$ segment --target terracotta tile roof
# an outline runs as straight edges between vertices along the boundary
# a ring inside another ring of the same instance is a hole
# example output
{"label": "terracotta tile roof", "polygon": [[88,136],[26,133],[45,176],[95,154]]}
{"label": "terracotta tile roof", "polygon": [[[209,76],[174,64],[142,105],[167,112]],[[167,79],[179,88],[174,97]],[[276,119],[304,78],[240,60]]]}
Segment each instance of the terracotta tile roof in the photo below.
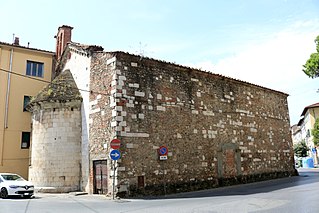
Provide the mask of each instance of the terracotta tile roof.
{"label": "terracotta tile roof", "polygon": [[305,107],[301,115],[302,116],[304,116],[306,113],[308,109],[313,108],[319,107],[319,103],[316,103]]}
{"label": "terracotta tile roof", "polygon": [[32,48],[24,46],[12,44],[4,42],[1,42],[0,40],[0,45],[10,46],[13,47],[25,49],[30,50],[42,52],[47,53],[54,55],[55,55],[55,52],[45,50],[34,48]]}
{"label": "terracotta tile roof", "polygon": [[102,51],[105,49],[101,46],[95,45],[90,45],[84,44],[73,42],[68,42],[68,44],[78,47],[84,50],[100,51]]}
{"label": "terracotta tile roof", "polygon": [[68,28],[72,29],[74,28],[68,25],[63,25],[61,26],[57,29],[64,28]]}

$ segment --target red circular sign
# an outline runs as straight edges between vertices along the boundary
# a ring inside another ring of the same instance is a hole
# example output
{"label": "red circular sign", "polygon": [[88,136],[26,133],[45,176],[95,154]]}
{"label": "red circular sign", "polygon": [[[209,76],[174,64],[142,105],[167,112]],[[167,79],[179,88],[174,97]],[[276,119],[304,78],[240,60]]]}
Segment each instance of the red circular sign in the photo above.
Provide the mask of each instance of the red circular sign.
{"label": "red circular sign", "polygon": [[110,145],[112,149],[119,149],[120,147],[120,145],[121,143],[119,139],[113,139],[110,144]]}
{"label": "red circular sign", "polygon": [[168,152],[168,148],[166,146],[163,146],[159,147],[158,151],[159,155],[164,156],[165,154],[166,156]]}

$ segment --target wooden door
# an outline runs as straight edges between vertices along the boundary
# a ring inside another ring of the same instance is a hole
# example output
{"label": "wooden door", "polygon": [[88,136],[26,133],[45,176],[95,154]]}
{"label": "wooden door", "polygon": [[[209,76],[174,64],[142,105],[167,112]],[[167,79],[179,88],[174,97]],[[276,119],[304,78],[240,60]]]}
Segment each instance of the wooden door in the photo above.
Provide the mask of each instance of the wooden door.
{"label": "wooden door", "polygon": [[93,167],[94,179],[93,183],[94,194],[107,194],[108,190],[107,191],[108,187],[107,178],[108,177],[107,172],[107,161],[105,160],[96,160],[98,161],[93,161]]}

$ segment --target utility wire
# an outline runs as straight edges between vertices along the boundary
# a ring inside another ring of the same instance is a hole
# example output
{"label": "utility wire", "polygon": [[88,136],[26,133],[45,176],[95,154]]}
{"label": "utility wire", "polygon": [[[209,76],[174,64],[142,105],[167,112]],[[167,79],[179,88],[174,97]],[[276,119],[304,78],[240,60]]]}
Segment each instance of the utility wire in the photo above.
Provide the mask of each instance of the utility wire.
{"label": "utility wire", "polygon": [[14,72],[0,68],[0,72],[1,71],[12,74],[23,77],[28,78],[34,80],[35,80],[46,83],[51,83],[50,81],[42,80],[44,79],[39,79],[29,76]]}
{"label": "utility wire", "polygon": [[[7,73],[8,73],[22,77],[37,81],[51,84],[59,86],[60,85],[62,84],[54,83],[50,81],[45,80],[36,78],[22,74],[15,72],[7,70],[0,68],[0,71]],[[109,96],[111,95],[106,93],[96,92],[91,90],[87,90],[78,88],[79,92],[80,91],[86,92],[99,94]]]}
{"label": "utility wire", "polygon": [[[0,67],[0,71],[4,72],[9,73],[20,76],[20,77],[29,78],[29,79],[43,82],[53,84],[58,86],[61,84],[53,83],[50,81],[48,81],[41,79],[36,78],[29,76],[14,72],[10,72],[9,70],[1,69]],[[78,88],[79,91],[94,93],[103,95],[110,96],[110,94],[98,92],[95,92],[91,90],[87,90],[81,89]],[[225,111],[222,112],[230,113],[234,113],[236,114],[241,112],[237,112],[229,111],[231,112]],[[215,113],[220,113],[219,109],[218,111],[216,110],[215,110],[211,110]]]}
{"label": "utility wire", "polygon": [[[52,82],[41,79],[36,78],[29,76],[24,75],[19,73],[13,72],[9,72],[11,71],[7,70],[0,68],[0,71],[13,74],[21,77],[29,78],[29,79],[38,81],[48,83],[53,84],[58,86],[62,84],[52,83]],[[87,90],[81,89],[78,88],[79,91],[94,93],[103,95],[110,96],[110,94],[97,92],[91,90]],[[241,112],[229,111],[224,111],[222,112],[229,113],[234,113],[236,114]],[[211,110],[215,113],[220,113],[220,111],[215,110]],[[261,117],[260,115],[259,117]],[[277,119],[276,117],[275,119]]]}

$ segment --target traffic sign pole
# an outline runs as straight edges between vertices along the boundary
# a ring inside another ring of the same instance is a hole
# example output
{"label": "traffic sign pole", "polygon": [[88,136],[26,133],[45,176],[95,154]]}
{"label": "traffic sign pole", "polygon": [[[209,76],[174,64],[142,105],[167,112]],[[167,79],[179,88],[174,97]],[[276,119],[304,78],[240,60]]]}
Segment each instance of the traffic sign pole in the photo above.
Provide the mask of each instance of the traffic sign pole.
{"label": "traffic sign pole", "polygon": [[[159,158],[159,160],[164,161],[162,160],[167,160],[168,150],[169,149],[165,146],[160,146],[158,150]],[[163,181],[164,195],[166,195],[166,186],[165,171],[165,162],[162,163],[163,177]]]}
{"label": "traffic sign pole", "polygon": [[119,150],[115,149],[113,149],[110,153],[110,158],[112,159],[113,165],[113,182],[112,187],[113,189],[112,190],[113,192],[112,195],[114,201],[115,191],[115,174],[116,166],[116,162],[120,157],[121,155]]}
{"label": "traffic sign pole", "polygon": [[166,196],[166,183],[165,170],[165,162],[161,163],[163,164],[163,184],[164,192],[164,196]]}
{"label": "traffic sign pole", "polygon": [[113,193],[112,194],[112,198],[114,201],[115,191],[115,169],[116,171],[115,164],[115,160],[113,160],[113,184],[112,189]]}

